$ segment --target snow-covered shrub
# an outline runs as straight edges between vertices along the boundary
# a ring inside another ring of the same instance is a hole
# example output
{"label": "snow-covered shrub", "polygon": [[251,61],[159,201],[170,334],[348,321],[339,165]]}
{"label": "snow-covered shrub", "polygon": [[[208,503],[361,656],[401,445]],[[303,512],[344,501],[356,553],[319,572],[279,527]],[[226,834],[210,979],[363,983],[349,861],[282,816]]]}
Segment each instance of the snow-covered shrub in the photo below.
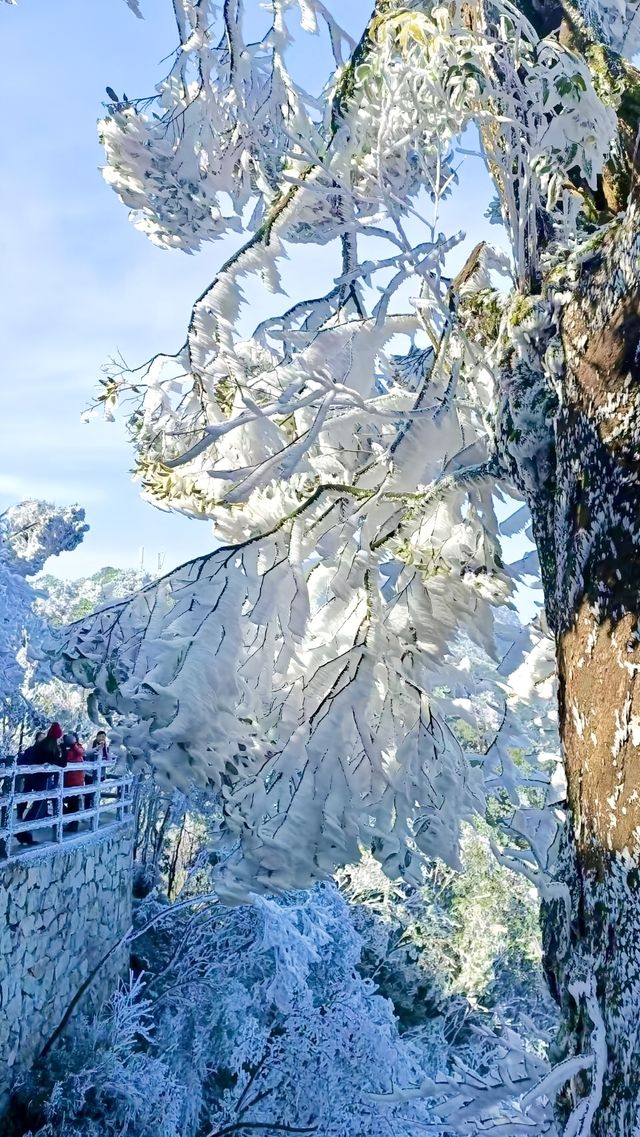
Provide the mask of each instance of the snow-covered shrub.
{"label": "snow-covered shrub", "polygon": [[43,1123],[37,1130],[38,1137],[125,1137],[181,1137],[183,1120],[187,1108],[182,1087],[171,1071],[170,1065],[148,1051],[153,1029],[149,1001],[143,997],[141,981],[132,979],[128,985],[116,991],[101,1016],[90,1020],[80,1017],[74,1029],[57,1048],[47,1073],[33,1089],[32,1108],[42,1111]]}
{"label": "snow-covered shrub", "polygon": [[[414,1120],[427,1120],[427,1106],[421,1102],[404,1109],[369,1100],[369,1092],[388,1093],[396,1086],[419,1082],[423,1075],[414,1047],[400,1037],[392,1008],[357,971],[362,943],[352,924],[346,902],[333,884],[276,900],[258,899],[255,904],[229,909],[216,904],[175,912],[148,934],[145,954],[154,967],[134,987],[114,998],[104,1018],[89,1029],[83,1021],[57,1051],[53,1073],[59,1079],[51,1091],[39,1137],[97,1137],[98,1133],[123,1137],[181,1137],[225,1131],[227,1126],[287,1127],[334,1137],[410,1137]],[[150,896],[138,909],[142,923],[167,915],[162,903]]]}
{"label": "snow-covered shrub", "polygon": [[[391,1001],[376,989],[375,977],[364,976],[372,922],[362,921],[365,937],[356,928],[358,912],[331,882],[276,898],[256,897],[251,904],[229,908],[212,899],[169,905],[163,895],[151,893],[137,905],[136,982],[113,1000],[103,1021],[90,1026],[78,1019],[73,1033],[54,1052],[54,1061],[38,1090],[47,1110],[35,1137],[191,1137],[257,1130],[316,1133],[326,1137],[412,1137],[425,1128],[439,1137],[480,1133],[473,1118],[504,1122],[525,1112],[519,1100],[546,1072],[545,1060],[504,1024],[458,996],[443,995],[437,1014],[402,1030]],[[530,1118],[540,1134],[553,1132],[548,1106],[544,1104]],[[535,1104],[534,1089],[527,1110]]]}

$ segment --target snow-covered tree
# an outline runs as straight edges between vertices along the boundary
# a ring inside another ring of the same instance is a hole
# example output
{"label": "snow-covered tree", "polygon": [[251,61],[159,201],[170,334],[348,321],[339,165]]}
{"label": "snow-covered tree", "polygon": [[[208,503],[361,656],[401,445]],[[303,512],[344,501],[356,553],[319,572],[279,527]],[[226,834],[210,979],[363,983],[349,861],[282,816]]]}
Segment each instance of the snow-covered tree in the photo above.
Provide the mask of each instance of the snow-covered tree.
{"label": "snow-covered tree", "polygon": [[19,726],[30,728],[39,717],[29,686],[29,666],[26,653],[28,644],[36,652],[46,630],[46,624],[34,609],[38,594],[28,579],[39,573],[49,558],[74,549],[82,540],[88,526],[84,524],[84,511],[76,506],[61,508],[42,501],[27,500],[7,509],[0,518],[0,712],[2,727],[0,747],[4,752],[19,743]]}
{"label": "snow-covered tree", "polygon": [[35,610],[56,627],[73,622],[113,602],[130,596],[151,581],[150,574],[134,569],[122,569],[106,566],[89,576],[72,579],[61,579],[49,573],[42,575],[38,581],[39,594]]}
{"label": "snow-covered tree", "polygon": [[[558,663],[560,723],[572,824],[557,878],[547,890],[547,969],[564,1012],[570,1086],[566,1093],[567,1133],[632,1134],[640,1094],[640,1056],[628,1039],[640,1000],[638,872],[638,560],[638,193],[635,169],[640,77],[629,60],[640,44],[637,8],[623,0],[459,1],[378,0],[357,43],[339,24],[341,5],[318,0],[174,1],[180,45],[153,101],[112,99],[100,128],[107,156],[105,177],[131,211],[133,222],[160,246],[191,251],[231,230],[243,240],[194,304],[184,345],[130,374],[108,374],[101,399],[108,412],[125,396],[143,490],[165,507],[213,520],[219,547],[139,594],[75,627],[61,667],[90,688],[105,713],[122,715],[127,744],[180,784],[196,779],[219,790],[239,849],[225,864],[227,897],[312,884],[369,848],[390,875],[414,875],[424,854],[456,862],[459,823],[481,807],[482,781],[447,725],[447,700],[467,698],[474,677],[460,668],[462,642],[517,666],[522,637],[503,614],[519,578],[537,569],[534,555],[505,565],[495,499],[522,503],[506,526],[531,526]],[[510,256],[479,243],[456,273],[449,267],[462,237],[441,232],[441,202],[455,188],[457,163],[471,147],[486,162]],[[314,34],[329,46],[334,60],[322,91],[305,91],[290,65],[293,40]],[[313,282],[252,328],[248,286],[283,293],[288,256],[303,258]],[[512,746],[508,708],[491,756]],[[314,256],[336,259],[328,280],[308,269]]]}
{"label": "snow-covered tree", "polygon": [[[33,609],[36,617],[51,630],[56,629],[98,609],[115,600],[127,597],[150,581],[148,574],[132,569],[119,569],[106,566],[89,577],[80,577],[69,580],[57,578],[49,573],[39,575]],[[38,663],[27,668],[28,696],[37,718],[51,721],[56,720],[78,731],[85,741],[95,734],[96,726],[87,713],[86,692],[79,685],[70,683],[51,673],[49,669]],[[46,634],[43,646],[50,637]]]}

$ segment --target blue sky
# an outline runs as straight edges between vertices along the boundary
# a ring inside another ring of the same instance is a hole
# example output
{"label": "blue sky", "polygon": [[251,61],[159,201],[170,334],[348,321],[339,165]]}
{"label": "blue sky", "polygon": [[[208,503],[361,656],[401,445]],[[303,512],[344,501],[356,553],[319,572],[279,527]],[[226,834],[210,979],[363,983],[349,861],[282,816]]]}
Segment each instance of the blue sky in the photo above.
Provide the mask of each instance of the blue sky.
{"label": "blue sky", "polygon": [[[0,317],[4,371],[0,385],[0,508],[28,496],[84,505],[91,530],[79,551],[61,556],[50,568],[72,578],[106,565],[136,566],[143,545],[148,570],[154,571],[161,553],[165,570],[212,547],[210,524],[162,512],[142,501],[129,473],[132,455],[121,424],[81,423],[81,414],[95,393],[101,365],[117,352],[136,365],[158,350],[173,350],[182,342],[192,300],[208,282],[231,246],[219,241],[193,257],[158,250],[129,224],[124,208],[99,175],[102,153],[95,133],[106,84],[131,96],[149,95],[168,66],[159,63],[176,44],[170,0],[144,0],[145,21],[135,19],[122,0],[19,0],[18,6],[0,9],[3,56],[0,91],[5,113],[0,161],[0,254],[3,266]],[[470,242],[489,235],[481,216],[491,192],[477,160],[472,160],[461,191],[443,219],[447,230],[468,226]],[[329,6],[358,33],[370,9],[370,0],[336,0]],[[317,42],[309,38],[297,62],[307,75],[320,71]]]}

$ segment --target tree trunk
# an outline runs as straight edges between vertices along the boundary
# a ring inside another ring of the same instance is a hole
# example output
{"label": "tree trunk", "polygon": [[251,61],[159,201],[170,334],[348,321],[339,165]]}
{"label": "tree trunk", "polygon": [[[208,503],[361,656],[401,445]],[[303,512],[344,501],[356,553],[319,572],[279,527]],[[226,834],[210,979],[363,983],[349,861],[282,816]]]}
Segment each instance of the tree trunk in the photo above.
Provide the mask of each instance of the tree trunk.
{"label": "tree trunk", "polygon": [[560,726],[568,787],[570,828],[561,867],[571,898],[571,915],[561,902],[546,906],[544,921],[546,966],[552,989],[563,1010],[563,1027],[556,1057],[584,1053],[590,1066],[565,1091],[560,1106],[565,1118],[574,1110],[571,1133],[594,1137],[636,1137],[640,1132],[640,848],[640,672],[639,602],[640,580],[640,240],[637,207],[631,204],[624,219],[614,222],[602,241],[579,266],[578,280],[558,325],[565,359],[555,426],[554,501],[531,503],[544,572],[547,609],[557,642]]}

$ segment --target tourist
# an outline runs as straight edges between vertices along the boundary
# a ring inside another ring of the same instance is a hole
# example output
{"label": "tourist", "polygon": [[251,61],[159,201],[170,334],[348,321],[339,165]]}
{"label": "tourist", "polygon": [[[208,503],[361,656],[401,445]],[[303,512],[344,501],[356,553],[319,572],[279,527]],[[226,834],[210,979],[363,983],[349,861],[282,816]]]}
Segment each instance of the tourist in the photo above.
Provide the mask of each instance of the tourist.
{"label": "tourist", "polygon": [[[23,755],[23,765],[54,765],[64,768],[66,764],[66,758],[60,749],[59,742],[63,734],[60,723],[54,722],[49,729],[46,736],[35,743]],[[37,821],[46,818],[48,814],[48,798],[42,798],[31,803],[24,814],[23,821]],[[52,779],[50,774],[45,771],[24,776],[29,779],[29,788],[24,792],[40,792],[52,788]],[[32,832],[21,832],[16,835],[18,842],[22,844],[34,844]]]}
{"label": "tourist", "polygon": [[[46,736],[44,731],[40,730],[35,733],[34,741],[23,753],[18,756],[17,761],[17,766],[35,764],[32,756],[36,745],[44,740]],[[15,793],[27,793],[32,791],[34,787],[32,779],[39,776],[26,774],[16,778],[15,787]],[[23,818],[28,806],[27,802],[20,802],[17,807],[17,814],[19,821]]]}
{"label": "tourist", "polygon": [[[106,777],[106,765],[110,759],[110,755],[108,742],[105,730],[99,730],[96,734],[91,747],[87,755],[88,761],[95,763],[97,768],[101,762],[100,781],[104,781]],[[98,776],[96,771],[86,773],[85,784],[92,785],[98,781]],[[90,794],[85,796],[85,808],[91,810],[94,806],[96,794]]]}
{"label": "tourist", "polygon": [[[83,763],[85,759],[85,751],[76,733],[68,733],[63,736],[63,749],[66,759],[67,768],[64,775],[64,784],[65,790],[69,788],[84,787],[85,783],[85,771],[71,768],[74,764]],[[65,794],[63,810],[64,814],[73,814],[82,810],[83,796],[79,794],[69,795]],[[73,819],[67,826],[68,832],[77,832],[79,825],[78,819]]]}

